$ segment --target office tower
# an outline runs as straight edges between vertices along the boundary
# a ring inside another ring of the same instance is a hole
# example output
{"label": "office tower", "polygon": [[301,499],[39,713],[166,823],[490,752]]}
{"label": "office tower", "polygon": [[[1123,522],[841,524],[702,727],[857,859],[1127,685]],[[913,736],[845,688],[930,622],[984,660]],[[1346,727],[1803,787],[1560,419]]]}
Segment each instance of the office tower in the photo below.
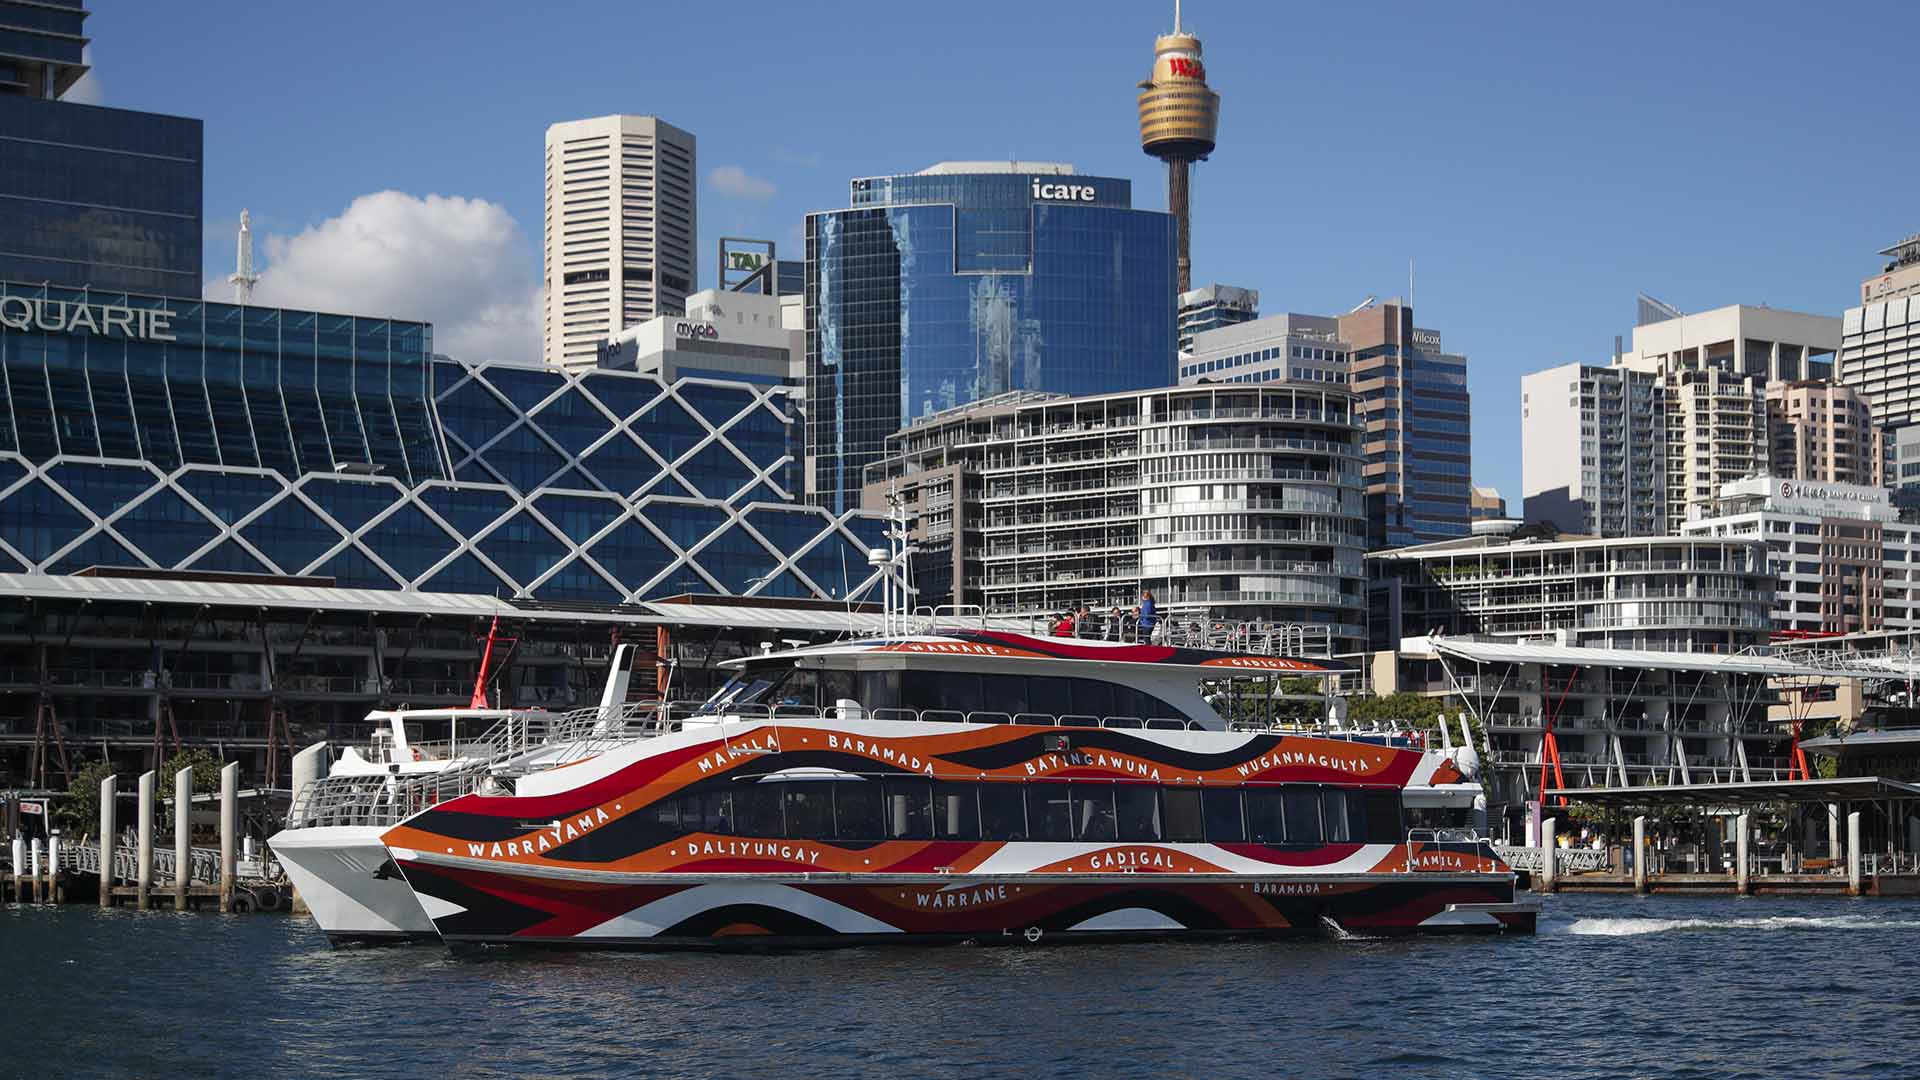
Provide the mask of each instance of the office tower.
{"label": "office tower", "polygon": [[1180,293],[1178,301],[1179,348],[1184,352],[1192,349],[1195,336],[1202,332],[1247,322],[1258,318],[1259,293],[1253,290],[1218,284],[1214,284]]}
{"label": "office tower", "polygon": [[1472,488],[1470,496],[1470,511],[1473,522],[1506,520],[1508,515],[1507,504],[1505,499],[1496,488],[1476,485]]}
{"label": "office tower", "polygon": [[0,0],[0,278],[73,288],[199,295],[202,279],[202,196],[203,128],[200,120],[82,104],[64,99],[88,69],[83,60],[85,9],[80,0],[53,3]]}
{"label": "office tower", "polygon": [[1467,535],[1470,529],[1471,422],[1465,356],[1445,353],[1439,332],[1414,326],[1412,307],[1393,301],[1344,314],[1337,319],[1337,333],[1349,356],[1349,386],[1359,397],[1359,411],[1366,428],[1366,463],[1370,547],[1397,547]]}
{"label": "office tower", "polygon": [[1522,376],[1522,415],[1523,516],[1530,523],[1551,523],[1560,531],[1604,537],[1658,536],[1667,534],[1667,395],[1657,374],[1616,366],[1568,364]]}
{"label": "office tower", "polygon": [[884,456],[886,438],[915,419],[1011,390],[1083,394],[1163,387],[1175,381],[1173,221],[1169,214],[1132,208],[1129,180],[1075,174],[1070,164],[1015,162],[944,162],[918,173],[853,180],[849,209],[811,213],[806,220],[807,447],[814,460],[813,498],[834,509],[859,506],[864,469]]}
{"label": "office tower", "polygon": [[1882,273],[1862,281],[1860,306],[1849,308],[1843,315],[1837,380],[1864,393],[1872,407],[1875,424],[1894,429],[1920,424],[1920,354],[1920,286],[1920,234],[1905,239],[1879,253],[1888,259]]}
{"label": "office tower", "polygon": [[602,342],[624,329],[660,315],[681,315],[695,282],[696,200],[696,148],[694,135],[651,116],[615,115],[551,124],[545,138],[544,299],[544,357],[549,366],[591,367]]}

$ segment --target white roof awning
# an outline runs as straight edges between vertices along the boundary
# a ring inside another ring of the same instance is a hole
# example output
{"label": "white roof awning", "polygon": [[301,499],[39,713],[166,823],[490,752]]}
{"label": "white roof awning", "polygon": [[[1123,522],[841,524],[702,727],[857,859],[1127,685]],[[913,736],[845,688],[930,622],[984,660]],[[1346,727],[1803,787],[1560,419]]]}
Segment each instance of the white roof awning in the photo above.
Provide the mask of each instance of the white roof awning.
{"label": "white roof awning", "polygon": [[1791,677],[1860,678],[1860,673],[1804,665],[1753,654],[1723,654],[1617,649],[1456,639],[1439,636],[1402,638],[1401,655],[1429,658],[1449,657],[1477,664],[1538,664],[1747,675],[1763,677]]}

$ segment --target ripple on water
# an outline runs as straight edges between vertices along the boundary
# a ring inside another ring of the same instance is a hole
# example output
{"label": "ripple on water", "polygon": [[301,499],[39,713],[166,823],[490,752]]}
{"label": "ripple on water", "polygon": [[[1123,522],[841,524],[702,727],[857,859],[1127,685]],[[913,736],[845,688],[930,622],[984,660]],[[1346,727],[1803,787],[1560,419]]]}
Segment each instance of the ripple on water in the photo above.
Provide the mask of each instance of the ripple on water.
{"label": "ripple on water", "polygon": [[[11,908],[0,910],[0,950],[13,986],[34,988],[0,1001],[0,1062],[33,1061],[44,1075],[375,1076],[505,1078],[550,1075],[1088,1075],[1123,1077],[1269,1075],[1478,1077],[1523,1072],[1559,1077],[1885,1077],[1910,1073],[1905,1022],[1920,1006],[1905,970],[1920,906],[1890,900],[1548,896],[1540,936],[1529,938],[858,950],[764,956],[494,952],[455,957],[436,947],[330,951],[309,924],[291,919]],[[1756,997],[1758,981],[1779,970],[1782,948],[1792,949],[1791,1010]],[[1781,1030],[1815,1024],[1822,1037],[1794,1041]]]}

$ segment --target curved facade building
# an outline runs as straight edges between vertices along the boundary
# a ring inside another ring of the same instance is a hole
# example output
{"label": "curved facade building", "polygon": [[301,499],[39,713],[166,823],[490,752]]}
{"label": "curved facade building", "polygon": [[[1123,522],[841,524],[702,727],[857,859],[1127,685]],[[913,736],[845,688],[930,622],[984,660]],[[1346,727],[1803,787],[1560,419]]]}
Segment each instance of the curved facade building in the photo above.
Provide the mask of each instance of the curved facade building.
{"label": "curved facade building", "polygon": [[867,506],[882,509],[890,495],[907,505],[923,558],[915,564],[924,603],[978,603],[994,614],[1050,615],[1084,603],[1097,611],[1136,605],[1143,587],[1152,589],[1163,612],[1328,626],[1334,651],[1356,651],[1365,638],[1364,562],[1366,531],[1361,439],[1351,394],[1328,386],[1275,385],[1259,387],[1199,387],[1085,397],[1014,395],[922,421],[896,436],[894,456],[868,472]]}
{"label": "curved facade building", "polygon": [[806,267],[808,418],[814,499],[839,512],[859,505],[863,469],[884,457],[887,437],[913,421],[1011,390],[1088,394],[1166,386],[1175,381],[1174,222],[1166,213],[1133,209],[1128,180],[1077,175],[1066,164],[944,163],[915,174],[854,180],[850,208],[808,215]]}
{"label": "curved facade building", "polygon": [[701,592],[839,600],[868,581],[866,551],[880,540],[878,520],[797,504],[797,425],[787,387],[614,372],[465,364],[431,356],[431,326],[403,321],[0,283],[0,573],[66,574],[89,567],[323,578],[335,586],[606,604]]}

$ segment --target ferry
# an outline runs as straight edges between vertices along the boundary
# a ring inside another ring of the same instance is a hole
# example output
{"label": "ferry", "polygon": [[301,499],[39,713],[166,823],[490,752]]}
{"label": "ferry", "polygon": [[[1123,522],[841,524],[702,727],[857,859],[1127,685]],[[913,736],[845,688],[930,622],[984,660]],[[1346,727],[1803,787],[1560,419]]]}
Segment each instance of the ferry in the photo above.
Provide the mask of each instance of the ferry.
{"label": "ferry", "polygon": [[[626,704],[634,645],[616,648],[598,707],[564,713],[535,709],[485,708],[486,661],[476,685],[474,705],[467,708],[376,710],[366,716],[374,726],[367,746],[346,748],[297,794],[284,829],[268,839],[269,846],[330,943],[337,946],[438,940],[438,932],[389,858],[380,836],[392,825],[426,807],[475,791],[511,792],[517,778],[586,757],[626,736],[629,726],[642,729],[653,712],[653,703]],[[416,735],[441,730],[448,738],[425,743]]]}
{"label": "ferry", "polygon": [[1537,908],[1515,901],[1515,875],[1473,826],[1486,805],[1470,753],[1334,732],[1229,723],[1206,698],[1228,679],[1331,676],[1336,669],[1311,659],[1164,644],[1051,637],[935,623],[873,638],[784,650],[730,662],[735,676],[706,702],[589,758],[521,778],[512,794],[470,793],[429,808],[386,830],[381,840],[441,938],[452,945],[515,944],[599,948],[786,948],[898,942],[1043,942],[1168,937],[1533,932]]}

